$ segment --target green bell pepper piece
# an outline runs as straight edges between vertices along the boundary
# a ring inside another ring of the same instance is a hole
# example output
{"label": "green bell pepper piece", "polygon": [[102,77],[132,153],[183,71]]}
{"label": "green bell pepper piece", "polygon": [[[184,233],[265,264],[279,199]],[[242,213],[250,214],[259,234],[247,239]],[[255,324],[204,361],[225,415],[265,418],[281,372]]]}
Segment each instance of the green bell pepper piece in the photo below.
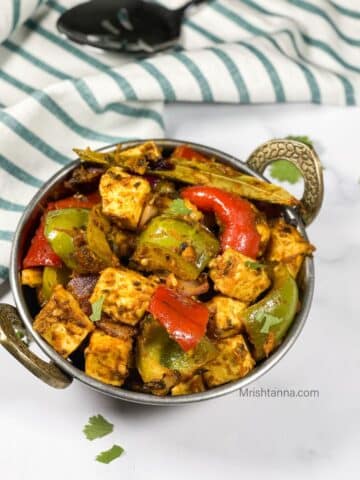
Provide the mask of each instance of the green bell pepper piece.
{"label": "green bell pepper piece", "polygon": [[89,209],[75,208],[67,208],[48,212],[46,216],[44,233],[51,246],[54,251],[70,269],[76,268],[76,263],[74,260],[72,255],[74,251],[74,237],[79,229],[85,229],[88,222],[89,213]]}
{"label": "green bell pepper piece", "polygon": [[184,352],[177,342],[176,342],[170,338],[163,347],[160,358],[160,363],[170,369],[179,372],[182,377],[186,378],[193,375],[197,370],[207,363],[215,358],[217,354],[217,350],[214,344],[205,336],[199,341],[199,342],[194,349]]}
{"label": "green bell pepper piece", "polygon": [[[145,271],[163,270],[172,272],[177,276],[185,280],[195,280],[206,267],[211,259],[219,252],[219,242],[211,232],[199,223],[191,223],[187,221],[167,215],[162,215],[151,220],[146,228],[139,236],[133,259]],[[186,256],[186,249],[193,252],[193,257]]]}
{"label": "green bell pepper piece", "polygon": [[112,231],[110,223],[102,214],[100,204],[92,208],[90,212],[87,227],[87,241],[89,249],[104,263],[104,266],[112,266],[116,264],[117,260],[112,251],[106,236]]}
{"label": "green bell pepper piece", "polygon": [[136,360],[136,366],[142,379],[146,386],[153,394],[166,395],[173,386],[178,382],[179,378],[177,374],[161,364],[160,361],[162,349],[168,340],[168,335],[165,329],[153,319],[152,315],[147,315],[142,323],[140,335],[137,337]]}
{"label": "green bell pepper piece", "polygon": [[298,288],[296,282],[290,274],[287,268],[283,266],[279,266],[274,269],[274,280],[273,287],[263,299],[249,307],[245,312],[244,319],[245,327],[250,340],[254,347],[255,360],[260,360],[267,356],[280,344],[292,323],[296,313],[298,304]]}
{"label": "green bell pepper piece", "polygon": [[68,282],[70,275],[70,271],[65,267],[58,268],[50,267],[46,266],[43,271],[42,284],[40,292],[41,303],[45,302],[49,300],[56,285],[64,285]]}
{"label": "green bell pepper piece", "polygon": [[215,358],[217,354],[217,350],[215,346],[207,337],[203,337],[195,348],[187,352],[183,351],[176,341],[172,340],[164,327],[160,324],[149,314],[143,321],[141,332],[138,338],[136,365],[142,378],[145,383],[150,384],[157,388],[171,388],[180,379],[185,379],[191,376],[208,362]]}

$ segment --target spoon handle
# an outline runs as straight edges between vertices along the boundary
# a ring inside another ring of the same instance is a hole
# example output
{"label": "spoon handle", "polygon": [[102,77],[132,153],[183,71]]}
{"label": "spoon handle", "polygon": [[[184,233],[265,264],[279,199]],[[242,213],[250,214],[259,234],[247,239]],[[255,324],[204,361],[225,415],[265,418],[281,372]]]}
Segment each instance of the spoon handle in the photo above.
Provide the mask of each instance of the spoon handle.
{"label": "spoon handle", "polygon": [[190,7],[193,6],[198,5],[202,3],[208,2],[208,0],[191,0],[189,1],[179,8],[179,10],[184,12],[186,10]]}

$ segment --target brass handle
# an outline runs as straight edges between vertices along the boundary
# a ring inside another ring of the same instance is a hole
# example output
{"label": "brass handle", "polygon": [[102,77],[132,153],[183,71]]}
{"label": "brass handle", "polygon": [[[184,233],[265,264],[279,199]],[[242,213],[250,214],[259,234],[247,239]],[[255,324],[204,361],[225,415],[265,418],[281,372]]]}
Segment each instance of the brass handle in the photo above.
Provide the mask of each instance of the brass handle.
{"label": "brass handle", "polygon": [[257,148],[250,156],[246,163],[257,172],[262,174],[267,166],[271,163],[277,160],[287,160],[295,165],[302,173],[304,180],[304,193],[299,208],[300,214],[305,224],[308,225],[314,220],[320,210],[322,204],[324,187],[323,186],[323,176],[321,163],[314,149],[305,144],[298,141],[287,139],[275,139],[265,143]]}
{"label": "brass handle", "polygon": [[4,304],[0,304],[0,343],[10,353],[23,365],[36,376],[52,387],[57,388],[65,388],[71,384],[72,379],[64,373],[53,363],[47,363],[31,352],[28,346],[16,333],[20,331],[24,331],[24,327],[20,317],[16,309],[10,305]]}

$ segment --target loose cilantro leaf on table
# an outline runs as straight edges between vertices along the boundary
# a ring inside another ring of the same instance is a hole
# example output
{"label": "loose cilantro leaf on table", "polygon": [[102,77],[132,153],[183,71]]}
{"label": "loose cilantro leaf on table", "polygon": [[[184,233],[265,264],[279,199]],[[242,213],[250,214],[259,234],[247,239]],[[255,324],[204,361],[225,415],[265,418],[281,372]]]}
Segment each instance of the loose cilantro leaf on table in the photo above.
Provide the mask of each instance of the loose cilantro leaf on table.
{"label": "loose cilantro leaf on table", "polygon": [[92,313],[89,318],[94,322],[99,321],[101,318],[102,307],[105,299],[105,295],[101,295],[98,300],[91,304],[92,309]]}
{"label": "loose cilantro leaf on table", "polygon": [[307,145],[312,148],[313,148],[313,141],[307,136],[298,136],[290,135],[286,137],[288,139],[298,141]]}
{"label": "loose cilantro leaf on table", "polygon": [[108,450],[100,453],[96,458],[97,461],[101,463],[108,464],[117,458],[121,456],[124,451],[125,450],[121,447],[117,445],[114,445]]}
{"label": "loose cilantro leaf on table", "polygon": [[175,215],[186,215],[192,212],[191,211],[187,206],[183,199],[174,199],[166,211],[166,213],[172,214]]}
{"label": "loose cilantro leaf on table", "polygon": [[258,270],[265,267],[265,264],[258,262],[246,261],[245,264],[246,267],[256,270]]}
{"label": "loose cilantro leaf on table", "polygon": [[98,416],[93,416],[89,418],[88,424],[84,427],[83,431],[85,435],[88,440],[93,440],[99,438],[109,434],[113,431],[113,425],[109,422],[101,415],[96,415]]}
{"label": "loose cilantro leaf on table", "polygon": [[259,312],[257,316],[256,315],[256,320],[260,322],[262,321],[264,322],[260,331],[262,333],[268,334],[272,326],[279,324],[282,320],[279,318],[275,316],[265,312]]}
{"label": "loose cilantro leaf on table", "polygon": [[[300,179],[302,175],[299,169],[293,164],[287,160],[277,160],[271,164],[270,171],[271,177],[280,181],[286,181],[292,184],[297,183]],[[292,140],[300,142],[312,148],[313,148],[313,143],[311,139],[307,136],[298,136],[290,135],[285,138]]]}
{"label": "loose cilantro leaf on table", "polygon": [[277,160],[272,163],[270,169],[270,173],[271,177],[280,181],[286,181],[292,184],[294,184],[298,182],[302,175],[299,169],[294,165],[287,160]]}

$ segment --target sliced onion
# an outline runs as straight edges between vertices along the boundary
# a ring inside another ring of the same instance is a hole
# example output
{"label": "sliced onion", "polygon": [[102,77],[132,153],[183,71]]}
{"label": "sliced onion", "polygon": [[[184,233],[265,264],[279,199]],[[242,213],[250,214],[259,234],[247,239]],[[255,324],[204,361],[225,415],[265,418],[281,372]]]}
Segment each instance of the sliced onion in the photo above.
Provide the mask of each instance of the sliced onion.
{"label": "sliced onion", "polygon": [[138,228],[142,228],[146,223],[158,214],[158,209],[152,204],[148,203],[144,208],[138,225]]}
{"label": "sliced onion", "polygon": [[184,280],[176,278],[172,273],[166,278],[166,285],[171,288],[176,288],[182,295],[190,297],[193,296],[197,296],[203,294],[207,292],[209,288],[209,284],[206,275],[202,275],[196,280]]}

